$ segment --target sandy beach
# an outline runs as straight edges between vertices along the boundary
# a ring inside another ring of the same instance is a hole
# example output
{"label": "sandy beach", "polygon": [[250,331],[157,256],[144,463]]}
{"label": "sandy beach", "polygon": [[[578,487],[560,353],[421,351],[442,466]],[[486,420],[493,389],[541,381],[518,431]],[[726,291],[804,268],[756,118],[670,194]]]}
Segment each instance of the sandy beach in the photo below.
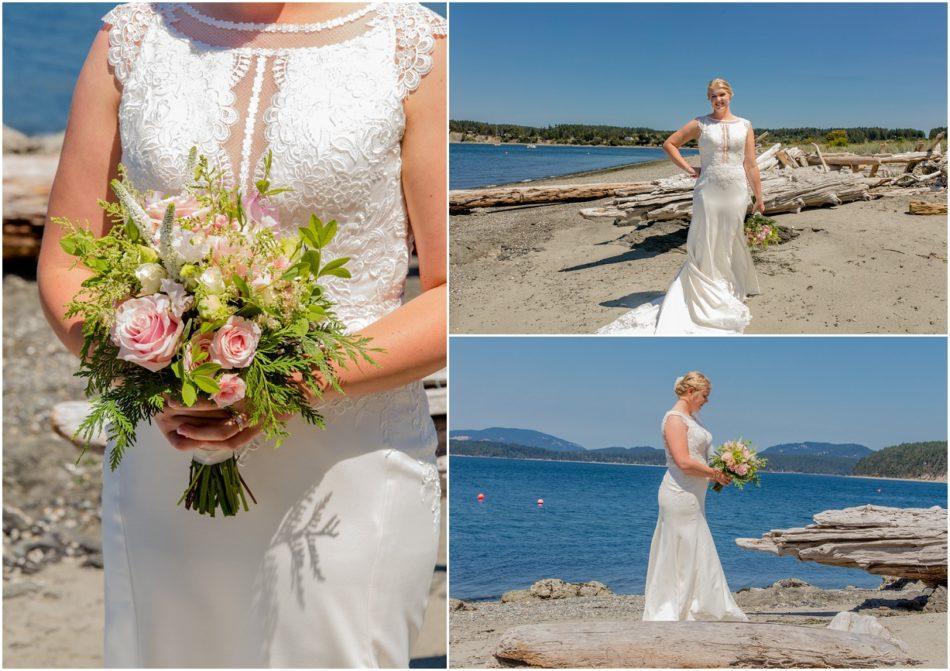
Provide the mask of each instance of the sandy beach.
{"label": "sandy beach", "polygon": [[[450,218],[450,313],[453,333],[592,333],[639,304],[663,294],[684,259],[687,225],[665,221],[642,231],[581,219],[579,209],[607,204],[608,199],[578,203],[483,209]],[[800,233],[794,240],[754,255],[762,293],[748,300],[753,317],[748,334],[946,333],[947,217],[906,215],[909,200],[945,200],[946,193],[894,197],[774,216],[778,223]],[[674,175],[679,170],[667,161],[538,181],[553,184],[643,181]]]}
{"label": "sandy beach", "polygon": [[[809,627],[826,627],[837,612],[855,609],[862,614],[875,616],[894,635],[903,641],[910,655],[923,663],[919,668],[947,668],[946,646],[947,626],[946,600],[934,598],[922,611],[900,608],[901,600],[909,600],[922,594],[919,588],[909,587],[902,590],[865,590],[861,589],[823,590],[811,586],[783,587],[777,584],[768,588],[745,590],[736,593],[737,604],[749,615],[751,621],[799,625]],[[501,666],[491,654],[503,634],[511,627],[527,624],[555,622],[589,622],[593,620],[627,620],[633,623],[641,620],[644,599],[641,594],[557,599],[530,599],[508,603],[496,601],[459,604],[453,600],[450,618],[450,666],[454,668],[497,668]]]}

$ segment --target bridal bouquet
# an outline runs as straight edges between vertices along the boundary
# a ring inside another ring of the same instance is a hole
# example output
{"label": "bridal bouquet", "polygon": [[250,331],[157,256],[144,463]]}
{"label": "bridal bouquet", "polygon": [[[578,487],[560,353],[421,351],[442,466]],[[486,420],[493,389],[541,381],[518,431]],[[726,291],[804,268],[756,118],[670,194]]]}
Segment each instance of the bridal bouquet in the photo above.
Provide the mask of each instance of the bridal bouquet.
{"label": "bridal bouquet", "polygon": [[[324,224],[314,216],[292,236],[279,236],[279,214],[269,197],[288,189],[273,188],[269,181],[271,155],[265,158],[265,173],[251,195],[224,188],[220,173],[193,149],[189,158],[190,183],[181,194],[140,193],[129,183],[123,165],[111,186],[119,202],[98,202],[113,223],[109,233],[101,238],[63,218],[53,218],[65,231],[60,245],[93,273],[68,305],[66,317],[83,316],[82,361],[77,375],[87,380],[86,394],[97,397],[77,433],[87,443],[107,424],[111,447],[108,463],[115,471],[127,449],[136,442],[136,424],[161,412],[170,398],[190,407],[202,398],[235,412],[240,426],[260,424],[262,435],[279,445],[287,435],[286,418],[299,414],[309,423],[323,427],[323,417],[308,404],[308,396],[319,398],[326,388],[340,390],[337,369],[360,360],[372,363],[366,338],[347,335],[319,281],[328,276],[348,278],[347,258],[324,259],[324,249],[338,230],[334,220]],[[213,517],[218,507],[226,517],[248,508],[245,492],[257,503],[240,474],[234,450],[195,449],[180,504]]]}
{"label": "bridal bouquet", "polygon": [[[733,478],[732,482],[741,490],[745,485],[751,483],[759,486],[759,471],[766,465],[767,460],[758,456],[755,450],[751,446],[751,441],[740,440],[734,441],[729,441],[719,447],[710,462],[710,467],[724,472]],[[723,490],[723,485],[715,483],[712,489],[719,491]]]}
{"label": "bridal bouquet", "polygon": [[[753,211],[751,215],[747,217],[744,223],[744,229],[747,245],[754,250],[763,250],[770,246],[781,242],[778,226],[775,220],[764,215],[757,211]],[[752,199],[753,205],[756,202],[756,198],[753,194]]]}

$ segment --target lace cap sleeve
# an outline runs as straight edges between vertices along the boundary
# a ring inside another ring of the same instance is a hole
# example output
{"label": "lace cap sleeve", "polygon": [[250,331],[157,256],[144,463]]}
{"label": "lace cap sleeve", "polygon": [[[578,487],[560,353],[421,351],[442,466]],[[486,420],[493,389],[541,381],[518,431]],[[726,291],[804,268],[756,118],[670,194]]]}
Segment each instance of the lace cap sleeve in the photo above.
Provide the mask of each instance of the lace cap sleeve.
{"label": "lace cap sleeve", "polygon": [[150,5],[146,3],[130,3],[117,6],[101,18],[102,22],[111,26],[109,33],[108,63],[113,66],[116,77],[120,83],[124,84],[131,71],[142,40],[146,32],[153,14]]}
{"label": "lace cap sleeve", "polygon": [[447,33],[445,19],[434,12],[416,3],[396,3],[392,9],[395,27],[396,43],[397,93],[400,98],[404,98],[418,87],[422,79],[432,68],[432,53],[435,46],[436,37],[444,37]]}

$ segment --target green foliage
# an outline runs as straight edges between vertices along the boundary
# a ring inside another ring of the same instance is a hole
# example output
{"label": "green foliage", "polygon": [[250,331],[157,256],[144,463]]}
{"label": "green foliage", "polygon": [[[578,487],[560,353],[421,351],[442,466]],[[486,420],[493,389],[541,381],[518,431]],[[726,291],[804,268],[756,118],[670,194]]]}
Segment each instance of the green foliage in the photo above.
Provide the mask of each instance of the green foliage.
{"label": "green foliage", "polygon": [[905,478],[942,479],[947,477],[947,441],[929,441],[927,442],[905,443],[885,448],[863,458],[854,465],[853,474],[858,475]]}
{"label": "green foliage", "polygon": [[[560,124],[544,127],[534,127],[509,124],[496,124],[476,121],[450,120],[450,131],[460,133],[463,141],[474,141],[478,136],[497,137],[502,142],[605,145],[614,146],[660,146],[673,131],[640,127],[623,127],[602,125]],[[845,144],[924,139],[924,131],[908,128],[858,127],[843,129],[804,127],[800,128],[756,128],[757,134],[768,130],[770,142],[780,142],[786,145],[807,145],[813,142],[823,142],[828,133],[844,133],[846,138]],[[931,139],[942,129],[935,129],[930,132]],[[685,146],[693,146],[693,142]]]}

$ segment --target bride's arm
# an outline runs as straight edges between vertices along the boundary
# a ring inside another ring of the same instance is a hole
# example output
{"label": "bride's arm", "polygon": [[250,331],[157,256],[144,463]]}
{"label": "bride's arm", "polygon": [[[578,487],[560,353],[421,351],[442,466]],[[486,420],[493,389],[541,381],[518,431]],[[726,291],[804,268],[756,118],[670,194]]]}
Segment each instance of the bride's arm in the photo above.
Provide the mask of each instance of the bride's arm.
{"label": "bride's arm", "polygon": [[699,172],[692,166],[688,162],[680,153],[679,148],[689,141],[698,139],[700,135],[700,130],[699,123],[696,119],[692,119],[681,128],[670,135],[663,144],[663,148],[673,163],[695,178]]}
{"label": "bride's arm", "polygon": [[73,265],[75,258],[66,254],[60,247],[62,228],[50,220],[54,217],[65,217],[78,224],[88,223],[90,230],[97,236],[104,235],[108,222],[97,204],[97,199],[109,200],[110,196],[109,182],[116,176],[116,168],[121,156],[121,148],[118,125],[119,88],[107,62],[109,44],[107,28],[102,28],[94,40],[75,86],[57,171],[51,187],[42,243],[37,268],[37,280],[40,299],[45,316],[67,349],[78,356],[82,345],[81,317],[65,318],[66,305],[77,292],[89,272]]}
{"label": "bride's arm", "polygon": [[341,384],[347,396],[361,395],[401,386],[445,367],[447,322],[446,307],[446,158],[447,136],[446,101],[446,40],[438,39],[432,55],[433,67],[405,102],[407,120],[402,145],[402,186],[418,256],[420,279],[423,293],[359,332],[373,339],[371,345],[386,350],[373,356],[379,366],[350,364],[341,374]]}
{"label": "bride's arm", "polygon": [[756,152],[754,131],[750,123],[747,133],[744,154],[744,167],[748,180],[752,187],[756,200],[755,208],[764,214],[765,209],[762,195],[762,191],[760,171],[756,159]]}
{"label": "bride's arm", "polygon": [[671,415],[664,424],[664,438],[668,449],[677,467],[686,474],[719,481],[723,474],[719,471],[691,457],[688,447],[688,430],[685,422],[675,415]]}

